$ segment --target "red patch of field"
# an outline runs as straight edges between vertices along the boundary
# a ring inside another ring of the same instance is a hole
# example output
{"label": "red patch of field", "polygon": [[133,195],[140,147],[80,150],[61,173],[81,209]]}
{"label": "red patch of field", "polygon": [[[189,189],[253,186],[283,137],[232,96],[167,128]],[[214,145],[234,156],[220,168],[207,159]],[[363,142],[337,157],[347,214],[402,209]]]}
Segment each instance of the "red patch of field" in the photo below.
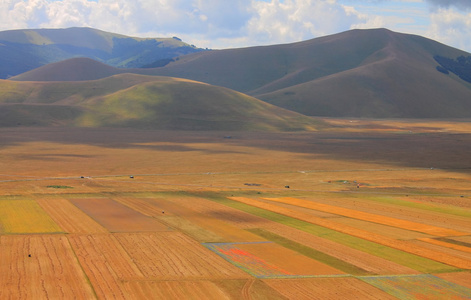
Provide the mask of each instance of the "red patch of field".
{"label": "red patch of field", "polygon": [[281,294],[289,299],[298,300],[325,299],[369,299],[373,300],[382,299],[389,300],[398,299],[378,289],[353,277],[342,277],[340,278],[317,278],[295,279],[286,280],[274,279],[269,279],[263,280],[269,285]]}
{"label": "red patch of field", "polygon": [[21,236],[0,236],[0,247],[1,251],[0,260],[0,299],[95,299],[93,291],[75,256],[65,236],[61,235],[23,235]]}
{"label": "red patch of field", "polygon": [[65,199],[61,198],[54,198],[46,199],[42,198],[37,200],[38,203],[65,232],[72,233],[107,233],[108,231],[103,227],[92,219],[82,211]]}
{"label": "red patch of field", "polygon": [[132,295],[134,299],[148,299],[150,296],[154,299],[171,299],[180,300],[184,299],[193,300],[191,299],[200,300],[218,300],[231,299],[214,283],[207,281],[131,281],[123,283],[126,289],[127,289],[128,293]]}
{"label": "red patch of field", "polygon": [[150,217],[144,215],[131,209],[128,207],[109,198],[71,198],[70,201],[91,217],[110,231],[113,232],[131,232],[154,231],[163,231],[168,230],[167,226]]}
{"label": "red patch of field", "polygon": [[177,232],[161,232],[157,233],[125,234],[117,234],[116,237],[144,275],[148,278],[163,280],[168,279],[201,279],[212,278],[216,279],[227,278],[247,278],[248,275],[219,256],[207,249],[199,243],[191,239],[185,235]]}
{"label": "red patch of field", "polygon": [[143,278],[143,275],[126,252],[113,235],[98,235],[70,235],[69,239],[73,248],[82,267],[93,286],[98,297],[104,299],[110,298],[117,299],[124,299],[128,298],[122,284],[122,280],[129,279]]}
{"label": "red patch of field", "polygon": [[344,274],[343,272],[327,265],[309,258],[298,253],[271,242],[263,242],[261,243],[226,243],[206,244],[207,247],[220,255],[229,261],[252,275],[261,278],[266,278],[290,276],[331,275]]}

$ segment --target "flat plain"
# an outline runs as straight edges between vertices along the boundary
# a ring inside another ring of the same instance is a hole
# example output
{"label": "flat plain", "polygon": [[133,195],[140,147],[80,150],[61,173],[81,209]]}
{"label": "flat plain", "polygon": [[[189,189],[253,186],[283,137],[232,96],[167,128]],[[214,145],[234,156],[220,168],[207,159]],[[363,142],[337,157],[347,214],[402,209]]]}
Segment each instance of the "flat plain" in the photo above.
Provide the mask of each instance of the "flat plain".
{"label": "flat plain", "polygon": [[466,120],[442,121],[325,119],[332,126],[316,132],[202,132],[141,130],[110,128],[4,128],[0,129],[0,266],[0,298],[5,299],[146,299],[471,299],[471,123]]}

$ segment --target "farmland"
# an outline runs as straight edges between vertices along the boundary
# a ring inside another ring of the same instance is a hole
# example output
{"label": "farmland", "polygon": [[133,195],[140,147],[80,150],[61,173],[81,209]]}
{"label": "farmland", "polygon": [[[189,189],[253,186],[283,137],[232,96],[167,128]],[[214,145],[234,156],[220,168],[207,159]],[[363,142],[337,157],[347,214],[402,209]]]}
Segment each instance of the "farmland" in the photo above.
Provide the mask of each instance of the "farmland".
{"label": "farmland", "polygon": [[432,121],[425,123],[396,120],[380,121],[325,119],[333,126],[317,132],[264,133],[260,132],[198,132],[92,128],[0,128],[0,299],[142,299],[146,298],[175,299],[471,299],[471,127],[468,122]]}

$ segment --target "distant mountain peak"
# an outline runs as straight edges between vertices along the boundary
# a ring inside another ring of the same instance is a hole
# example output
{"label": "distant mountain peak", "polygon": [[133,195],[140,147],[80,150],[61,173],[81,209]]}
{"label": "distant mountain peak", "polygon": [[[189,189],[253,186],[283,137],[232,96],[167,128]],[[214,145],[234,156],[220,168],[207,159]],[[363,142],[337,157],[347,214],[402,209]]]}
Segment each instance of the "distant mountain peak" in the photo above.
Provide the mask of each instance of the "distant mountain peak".
{"label": "distant mountain peak", "polygon": [[0,78],[6,78],[10,76],[14,76],[44,65],[76,57],[87,57],[107,64],[111,66],[123,68],[138,67],[151,64],[161,59],[171,59],[186,54],[198,52],[204,50],[188,44],[179,39],[171,38],[145,38],[131,37],[86,27],[73,27],[62,29],[31,29],[0,31],[0,40]]}

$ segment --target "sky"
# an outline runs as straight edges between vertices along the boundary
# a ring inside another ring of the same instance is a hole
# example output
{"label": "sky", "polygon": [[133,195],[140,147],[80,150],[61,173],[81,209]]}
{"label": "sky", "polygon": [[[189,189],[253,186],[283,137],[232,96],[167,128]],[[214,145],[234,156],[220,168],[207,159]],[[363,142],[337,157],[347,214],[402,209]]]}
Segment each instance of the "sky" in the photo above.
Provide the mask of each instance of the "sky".
{"label": "sky", "polygon": [[0,0],[0,30],[49,28],[90,27],[136,37],[171,37],[176,36],[188,43],[202,48],[219,49],[297,42],[353,29],[384,28],[403,33],[418,34],[466,51],[471,53],[471,0],[278,0]]}

